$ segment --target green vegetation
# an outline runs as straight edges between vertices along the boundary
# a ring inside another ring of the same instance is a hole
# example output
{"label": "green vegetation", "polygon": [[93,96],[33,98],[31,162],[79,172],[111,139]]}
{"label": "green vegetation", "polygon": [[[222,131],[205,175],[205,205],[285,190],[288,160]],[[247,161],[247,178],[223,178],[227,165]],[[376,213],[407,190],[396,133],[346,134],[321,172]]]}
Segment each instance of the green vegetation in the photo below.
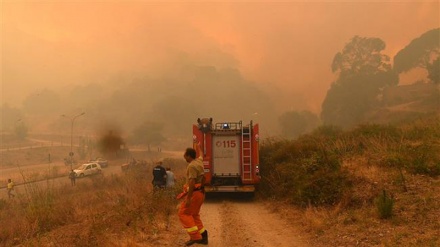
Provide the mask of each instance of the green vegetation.
{"label": "green vegetation", "polygon": [[375,203],[378,211],[379,217],[382,219],[387,219],[393,216],[392,215],[392,214],[394,202],[393,198],[392,198],[388,195],[387,195],[385,190],[383,190],[383,192],[379,194],[377,198],[375,199]]}
{"label": "green vegetation", "polygon": [[300,135],[308,133],[314,129],[319,126],[320,121],[318,116],[309,111],[287,111],[282,114],[278,119],[283,137],[288,138],[296,138]]}
{"label": "green vegetation", "polygon": [[[439,60],[440,48],[439,35],[440,29],[436,28],[425,33],[413,40],[405,47],[397,53],[393,60],[394,64],[390,63],[390,57],[382,53],[386,46],[384,41],[378,38],[374,38],[354,36],[333,59],[332,68],[337,78],[331,85],[322,104],[321,120],[325,124],[337,125],[348,130],[362,123],[380,121],[389,123],[399,119],[410,119],[417,114],[421,115],[433,112],[438,112],[439,97],[437,89],[426,90],[430,85],[439,83]],[[404,93],[402,89],[409,85],[399,85],[399,74],[420,68],[427,72],[427,77],[414,83],[410,86],[419,89]],[[391,105],[394,109],[399,108],[401,110],[393,112]]]}
{"label": "green vegetation", "polygon": [[[440,142],[440,117],[434,116],[397,126],[372,124],[362,125],[350,131],[344,131],[334,126],[321,126],[310,134],[299,136],[296,140],[268,139],[262,141],[260,151],[262,181],[257,198],[275,199],[278,203],[274,208],[293,217],[292,224],[303,226],[303,234],[315,239],[312,246],[355,246],[359,240],[367,247],[371,244],[389,246],[437,246],[439,224],[437,210],[440,206],[438,172]],[[130,246],[154,240],[157,235],[167,239],[169,226],[174,222],[176,201],[173,197],[178,191],[166,191],[152,194],[150,168],[133,169],[122,175],[97,176],[78,180],[76,186],[56,184],[50,179],[24,186],[14,200],[0,200],[0,220],[6,227],[0,229],[1,243],[6,246],[21,244],[25,246],[47,246],[54,242],[61,246],[106,246],[122,239]],[[45,160],[48,150],[40,148],[19,156],[22,160],[39,158]],[[176,173],[185,174],[174,167],[184,167],[183,160],[166,159],[165,161]],[[23,175],[23,181],[35,181],[36,175]],[[12,153],[17,151],[4,152],[5,158],[13,160]],[[52,152],[54,158],[61,160],[62,156]],[[66,153],[69,147],[64,147],[59,153]],[[50,170],[51,174],[61,174],[56,170]],[[161,246],[159,242],[153,242],[157,246]],[[413,231],[417,226],[420,231]]]}
{"label": "green vegetation", "polygon": [[338,78],[331,86],[322,105],[321,120],[326,124],[338,125],[344,128],[350,128],[360,123],[365,122],[367,113],[375,109],[380,105],[380,101],[377,96],[384,87],[390,86],[398,84],[398,77],[392,69],[389,57],[381,53],[385,48],[385,42],[378,38],[368,38],[355,36],[345,46],[342,51],[337,53],[333,59],[332,68],[333,72],[338,74]]}
{"label": "green vegetation", "polygon": [[281,211],[293,212],[289,219],[313,236],[312,246],[369,246],[373,245],[394,246],[439,246],[438,232],[439,226],[438,209],[440,205],[439,175],[440,153],[440,116],[435,115],[394,126],[390,125],[369,124],[361,125],[347,132],[336,126],[321,126],[310,134],[301,136],[297,140],[271,139],[262,142],[260,157],[262,180],[260,191],[264,198],[270,198],[279,205]]}
{"label": "green vegetation", "polygon": [[428,64],[427,67],[428,73],[428,77],[432,82],[436,84],[440,84],[440,69],[439,71],[440,63],[440,57],[438,57],[432,64]]}
{"label": "green vegetation", "polygon": [[[438,142],[440,138],[440,126],[438,117],[432,117],[396,127],[397,126],[370,124],[362,125],[350,131],[342,131],[335,127],[327,126],[319,128],[309,135],[302,136],[296,140],[267,139],[261,144],[261,171],[263,175],[262,192],[267,196],[284,199],[292,203],[303,206],[314,205],[333,205],[349,198],[352,204],[357,202],[352,190],[353,184],[358,183],[343,163],[353,159],[363,157],[366,161],[366,166],[374,165],[386,169],[394,170],[398,175],[401,186],[405,186],[405,180],[402,170],[411,174],[421,174],[433,177],[440,175],[440,146]],[[372,202],[377,192],[370,194],[366,200]]]}
{"label": "green vegetation", "polygon": [[[440,28],[436,28],[428,31],[423,34],[419,37],[413,40],[404,48],[397,53],[394,58],[394,70],[399,73],[408,71],[414,68],[420,67],[421,68],[428,68],[433,65],[432,58],[437,56],[437,65],[438,63],[438,56],[440,52],[439,49],[440,44],[439,40]],[[438,75],[438,66],[436,72]],[[437,81],[433,80],[433,82],[438,83]],[[428,70],[429,74],[432,72]]]}
{"label": "green vegetation", "polygon": [[329,204],[333,204],[339,201],[347,188],[349,188],[349,182],[347,174],[341,170],[341,163],[336,154],[322,145],[322,140],[313,138],[313,136],[308,136],[297,141],[275,140],[268,140],[264,142],[260,154],[261,154],[262,172],[264,179],[261,188],[266,195],[274,197],[284,197],[293,203],[304,206],[311,204],[316,205]]}

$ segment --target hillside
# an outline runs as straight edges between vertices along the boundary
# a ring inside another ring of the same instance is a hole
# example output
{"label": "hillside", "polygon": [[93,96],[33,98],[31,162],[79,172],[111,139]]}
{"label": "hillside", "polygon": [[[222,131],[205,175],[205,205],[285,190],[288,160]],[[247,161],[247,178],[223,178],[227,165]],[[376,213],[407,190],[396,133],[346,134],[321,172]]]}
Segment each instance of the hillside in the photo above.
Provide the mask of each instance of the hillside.
{"label": "hillside", "polygon": [[[342,131],[335,128],[323,127],[311,134],[294,141],[269,139],[261,142],[261,170],[263,178],[254,202],[243,202],[232,197],[206,202],[210,211],[202,211],[202,216],[207,218],[207,229],[212,229],[212,246],[228,247],[233,246],[268,246],[272,243],[287,243],[281,240],[267,241],[269,237],[286,238],[283,234],[294,234],[288,236],[289,241],[297,246],[440,246],[440,132],[439,117],[433,116],[397,126],[383,125],[363,125],[351,131]],[[151,193],[151,172],[147,166],[126,174],[108,174],[77,181],[77,187],[71,187],[66,179],[56,180],[49,179],[43,184],[29,184],[18,189],[20,196],[13,200],[0,199],[0,221],[9,227],[0,229],[0,245],[5,246],[182,246],[186,237],[178,222],[176,211],[177,202],[173,197],[180,189],[163,193]],[[242,220],[252,220],[248,214],[253,203],[255,203],[254,215],[263,215],[273,225],[269,230],[261,226],[244,227]],[[179,184],[183,184],[185,162],[181,159],[165,159],[165,165],[172,167],[179,179]],[[20,150],[11,150],[7,159],[13,159],[12,154],[20,156]],[[31,158],[36,149],[23,150]],[[234,235],[227,231],[235,227]],[[22,159],[24,163],[32,160]],[[282,229],[289,229],[288,233]]]}
{"label": "hillside", "polygon": [[440,156],[440,119],[434,116],[398,126],[382,125],[365,125],[348,132],[330,128],[321,128],[310,135],[304,136],[295,141],[267,141],[261,152],[265,163],[270,166],[265,168],[265,182],[261,188],[264,196],[272,198],[277,202],[277,210],[306,232],[313,246],[440,246]]}
{"label": "hillside", "polygon": [[382,96],[382,106],[372,112],[368,113],[365,118],[368,122],[384,124],[393,123],[398,123],[404,121],[411,121],[420,117],[433,114],[440,114],[440,86],[430,83],[414,83],[414,84],[389,87],[384,89]]}

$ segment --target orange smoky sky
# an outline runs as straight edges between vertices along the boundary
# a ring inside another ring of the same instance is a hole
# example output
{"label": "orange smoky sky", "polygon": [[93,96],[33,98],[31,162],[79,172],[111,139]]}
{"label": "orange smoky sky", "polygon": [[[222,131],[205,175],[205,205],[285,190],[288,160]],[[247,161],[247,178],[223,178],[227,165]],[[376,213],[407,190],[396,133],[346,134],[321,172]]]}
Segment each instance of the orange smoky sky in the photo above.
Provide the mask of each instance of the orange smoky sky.
{"label": "orange smoky sky", "polygon": [[1,63],[2,75],[1,102],[19,106],[26,96],[45,88],[61,90],[77,84],[105,83],[116,75],[145,76],[158,77],[173,73],[174,66],[184,56],[197,65],[211,65],[219,68],[232,67],[239,69],[244,77],[270,94],[281,110],[298,110],[307,109],[318,113],[326,93],[335,77],[330,68],[334,56],[355,35],[381,38],[388,45],[384,53],[392,57],[412,40],[427,31],[439,27],[439,1],[282,1],[278,2],[262,1],[254,2],[218,1],[204,2],[116,1],[4,1],[2,2]]}

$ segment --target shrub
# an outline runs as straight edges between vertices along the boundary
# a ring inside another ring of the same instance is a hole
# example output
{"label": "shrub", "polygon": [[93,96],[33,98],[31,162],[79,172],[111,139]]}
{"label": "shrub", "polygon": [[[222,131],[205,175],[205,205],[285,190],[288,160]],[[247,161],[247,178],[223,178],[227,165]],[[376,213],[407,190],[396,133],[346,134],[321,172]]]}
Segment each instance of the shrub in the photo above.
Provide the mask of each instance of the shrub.
{"label": "shrub", "polygon": [[406,124],[401,127],[405,134],[405,137],[410,140],[419,140],[428,139],[426,140],[435,139],[433,140],[440,138],[440,118],[437,116],[433,117],[422,118],[416,121],[412,122]]}
{"label": "shrub", "polygon": [[352,135],[358,136],[378,138],[378,137],[383,138],[391,139],[395,140],[399,140],[401,136],[401,132],[397,127],[390,125],[369,124],[365,124],[359,126],[352,131]]}
{"label": "shrub", "polygon": [[343,172],[335,171],[330,171],[325,169],[321,169],[309,176],[305,176],[300,182],[297,189],[297,193],[293,195],[293,200],[294,198],[296,204],[299,204],[304,206],[309,204],[316,205],[332,205],[336,204],[340,200],[346,189],[348,184],[347,177],[348,175]]}
{"label": "shrub", "polygon": [[348,174],[341,170],[341,163],[337,156],[325,147],[329,147],[312,136],[303,136],[296,141],[278,140],[271,139],[265,141],[262,145],[260,152],[260,163],[265,165],[262,165],[261,171],[263,178],[260,188],[262,192],[268,195],[286,199],[297,205],[306,206],[310,204],[315,205],[331,205],[337,203],[349,186]]}
{"label": "shrub", "polygon": [[383,192],[379,194],[377,198],[375,200],[375,204],[377,208],[379,216],[382,219],[387,219],[393,216],[392,215],[392,214],[394,202],[393,198],[392,198],[387,195],[385,190],[383,190]]}
{"label": "shrub", "polygon": [[342,128],[339,127],[334,125],[324,125],[315,129],[312,133],[315,136],[324,136],[328,138],[336,139],[337,138],[343,133]]}
{"label": "shrub", "polygon": [[425,143],[414,147],[410,147],[405,150],[404,155],[406,161],[402,163],[406,169],[410,172],[416,174],[423,174],[428,175],[434,177],[440,175],[440,159],[438,156],[438,148],[431,145]]}
{"label": "shrub", "polygon": [[381,163],[384,167],[396,168],[400,168],[404,166],[403,164],[407,163],[406,158],[401,152],[388,152],[384,158]]}
{"label": "shrub", "polygon": [[[406,187],[402,171],[404,170],[414,174],[425,174],[433,177],[440,175],[440,152],[438,142],[440,135],[440,126],[438,116],[396,126],[389,125],[369,124],[361,125],[350,131],[344,131],[333,126],[322,126],[316,129],[312,134],[304,135],[293,141],[272,138],[262,141],[260,148],[260,159],[262,179],[260,191],[270,196],[287,199],[295,203],[302,205],[308,204],[323,205],[336,203],[350,189],[351,183],[348,175],[341,167],[342,160],[361,157],[365,157],[368,165],[378,165],[386,168],[397,169],[400,175],[399,180],[405,191]],[[370,197],[371,202],[374,197],[374,193]]]}

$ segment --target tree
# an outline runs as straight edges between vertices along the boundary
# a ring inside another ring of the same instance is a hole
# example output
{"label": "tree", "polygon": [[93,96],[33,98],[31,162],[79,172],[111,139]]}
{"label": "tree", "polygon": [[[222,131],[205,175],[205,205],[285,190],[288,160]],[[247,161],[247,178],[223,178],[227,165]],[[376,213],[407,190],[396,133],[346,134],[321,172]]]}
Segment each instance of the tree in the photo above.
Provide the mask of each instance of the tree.
{"label": "tree", "polygon": [[143,123],[137,127],[133,130],[133,134],[131,140],[134,144],[146,144],[148,147],[148,151],[150,151],[150,146],[153,145],[158,145],[162,143],[165,139],[162,134],[162,131],[164,126],[162,123],[152,122],[148,122],[148,121]]}
{"label": "tree", "polygon": [[343,48],[342,52],[338,52],[333,59],[332,68],[332,72],[340,72],[340,78],[343,78],[347,76],[358,75],[371,75],[383,72],[387,72],[391,70],[390,58],[380,52],[385,49],[385,44],[380,38],[368,38],[356,36]]}
{"label": "tree", "polygon": [[12,107],[5,103],[0,108],[1,117],[0,126],[0,130],[5,131],[11,132],[15,131],[15,129],[17,122],[22,120],[24,116],[21,111],[17,108]]}
{"label": "tree", "polygon": [[366,113],[375,109],[380,105],[380,95],[383,88],[392,85],[397,85],[398,79],[391,66],[389,57],[380,52],[385,49],[385,44],[380,38],[367,38],[356,36],[346,45],[343,50],[335,55],[332,65],[332,72],[339,73],[338,79],[332,83],[331,87],[328,91],[325,99],[322,105],[321,119],[325,125],[336,125],[345,128],[351,127],[365,120],[364,117]]}
{"label": "tree", "polygon": [[16,123],[14,130],[15,134],[19,140],[25,140],[28,134],[28,128],[24,123],[23,121],[20,121]]}
{"label": "tree", "polygon": [[440,84],[440,57],[436,57],[438,58],[431,64],[427,66],[428,74],[428,78],[435,84]]}
{"label": "tree", "polygon": [[[418,38],[411,41],[410,44],[398,52],[394,58],[394,70],[398,73],[405,72],[418,67],[426,69],[431,66],[436,59],[438,59],[440,52],[440,27],[429,31],[423,34]],[[437,71],[439,68],[437,65]]]}
{"label": "tree", "polygon": [[294,111],[290,111],[282,114],[279,118],[279,123],[281,127],[281,131],[282,135],[286,138],[290,138],[292,139],[297,137],[302,134],[309,132],[318,127],[319,123],[319,119],[316,115],[309,111],[300,111],[302,112]]}

